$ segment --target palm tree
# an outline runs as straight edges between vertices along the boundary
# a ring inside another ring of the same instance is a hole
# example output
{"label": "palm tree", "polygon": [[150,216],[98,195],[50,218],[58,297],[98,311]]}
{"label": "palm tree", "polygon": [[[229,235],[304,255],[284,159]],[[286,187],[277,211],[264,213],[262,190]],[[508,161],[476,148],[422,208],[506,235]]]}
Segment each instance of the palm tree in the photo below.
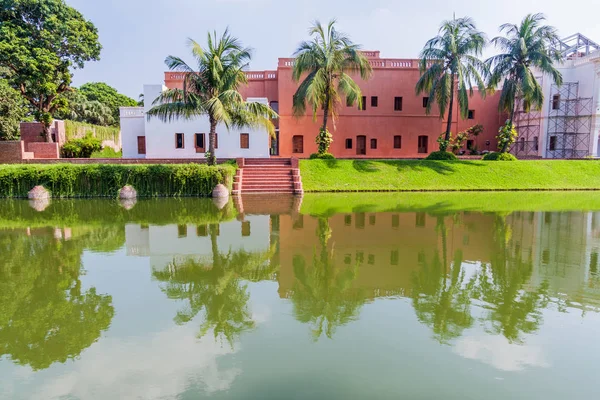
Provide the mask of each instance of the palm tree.
{"label": "palm tree", "polygon": [[294,53],[295,59],[293,74],[294,81],[299,82],[304,75],[304,79],[300,84],[293,98],[293,111],[295,116],[301,116],[305,114],[306,104],[311,103],[314,121],[319,108],[323,110],[323,122],[317,140],[319,154],[326,153],[332,140],[327,128],[330,112],[334,123],[337,116],[337,108],[340,103],[340,95],[345,96],[345,102],[350,105],[357,103],[362,106],[362,96],[360,88],[348,73],[358,73],[363,80],[369,79],[373,70],[366,57],[359,51],[360,46],[351,42],[349,37],[335,29],[336,20],[331,20],[325,29],[317,20],[309,30],[309,34],[313,36],[313,40],[302,42]]}
{"label": "palm tree", "polygon": [[[512,126],[517,98],[522,98],[524,111],[529,112],[532,106],[537,110],[541,110],[544,100],[542,89],[531,68],[534,67],[541,72],[552,76],[556,84],[560,86],[562,82],[562,75],[554,66],[554,62],[559,62],[563,59],[560,51],[553,46],[559,39],[555,28],[541,24],[545,19],[542,14],[529,14],[522,21],[520,25],[504,24],[500,26],[500,32],[505,32],[507,37],[499,36],[492,39],[492,43],[503,52],[490,58],[485,61],[490,70],[489,86],[494,89],[503,81],[499,105],[499,111],[509,113],[509,122]],[[508,147],[504,145],[501,151],[506,152]]]}
{"label": "palm tree", "polygon": [[227,30],[218,38],[216,32],[208,33],[207,49],[203,49],[199,44],[192,39],[188,39],[192,54],[197,64],[197,72],[179,57],[170,56],[164,61],[171,70],[185,73],[183,89],[171,89],[164,92],[153,102],[154,106],[148,113],[148,118],[157,117],[164,122],[181,118],[190,120],[202,115],[207,115],[210,123],[209,140],[209,148],[206,155],[209,165],[216,165],[215,146],[217,125],[223,123],[228,129],[247,126],[266,129],[270,135],[274,136],[275,128],[271,120],[279,116],[267,105],[256,102],[246,102],[239,91],[240,87],[248,82],[244,70],[251,58],[251,50],[243,47],[239,40],[231,36]]}
{"label": "palm tree", "polygon": [[466,17],[443,22],[437,36],[429,40],[421,52],[419,66],[421,76],[416,85],[416,94],[426,93],[430,100],[427,104],[426,113],[430,113],[434,98],[440,110],[440,118],[443,118],[444,111],[448,109],[447,124],[444,140],[440,142],[440,151],[446,151],[451,135],[452,113],[454,106],[455,93],[457,93],[460,112],[462,119],[467,118],[469,96],[473,96],[473,87],[477,86],[481,95],[485,95],[485,84],[481,74],[485,69],[485,64],[478,58],[486,44],[487,40],[485,34],[477,30],[474,21],[470,18]]}

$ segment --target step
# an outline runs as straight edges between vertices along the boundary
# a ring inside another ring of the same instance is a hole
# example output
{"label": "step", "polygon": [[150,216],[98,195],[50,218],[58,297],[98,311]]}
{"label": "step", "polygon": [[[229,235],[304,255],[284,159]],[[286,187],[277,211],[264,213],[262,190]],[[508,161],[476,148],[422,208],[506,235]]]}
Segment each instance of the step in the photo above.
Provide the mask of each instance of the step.
{"label": "step", "polygon": [[262,177],[247,177],[242,180],[243,184],[248,183],[293,183],[293,179],[290,178],[292,177],[277,177],[269,179],[266,179]]}
{"label": "step", "polygon": [[270,189],[248,189],[243,191],[243,194],[258,193],[276,193],[281,194],[285,193],[288,194],[293,194],[295,193],[293,189],[277,190],[272,189],[268,188]]}
{"label": "step", "polygon": [[255,176],[253,177],[261,176],[292,176],[292,175],[291,171],[245,171],[242,176],[243,177]]}
{"label": "step", "polygon": [[285,182],[283,183],[245,183],[242,185],[242,189],[249,188],[274,187],[280,187],[284,188],[293,187],[293,183],[291,182]]}
{"label": "step", "polygon": [[291,167],[287,166],[274,166],[270,165],[268,166],[257,166],[245,167],[244,166],[243,171],[255,171],[266,170],[264,171],[270,170],[268,171],[275,170],[280,170],[291,171],[292,169]]}

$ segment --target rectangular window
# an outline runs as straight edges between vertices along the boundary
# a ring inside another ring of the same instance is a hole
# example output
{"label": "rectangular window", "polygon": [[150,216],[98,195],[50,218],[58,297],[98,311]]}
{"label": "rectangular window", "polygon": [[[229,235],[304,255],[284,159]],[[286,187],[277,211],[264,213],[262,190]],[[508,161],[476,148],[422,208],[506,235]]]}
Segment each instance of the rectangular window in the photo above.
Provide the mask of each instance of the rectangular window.
{"label": "rectangular window", "polygon": [[399,215],[392,215],[392,228],[393,228],[397,229],[399,226]]}
{"label": "rectangular window", "polygon": [[292,152],[295,153],[303,153],[303,136],[299,135],[295,135],[297,136],[293,136],[292,141],[293,149],[292,147]]}
{"label": "rectangular window", "polygon": [[398,250],[394,250],[392,251],[391,252],[391,259],[390,261],[391,265],[398,265],[399,263],[399,252]]}
{"label": "rectangular window", "polygon": [[394,139],[393,146],[394,144],[394,149],[401,149],[402,139],[401,141],[402,137],[400,135],[396,135],[395,137],[394,135]]}
{"label": "rectangular window", "polygon": [[365,213],[356,213],[355,218],[355,228],[360,229],[364,229],[365,225],[366,216]]}
{"label": "rectangular window", "polygon": [[394,110],[397,111],[402,111],[402,97],[395,97],[394,100]]}
{"label": "rectangular window", "polygon": [[475,110],[468,110],[468,119],[474,119],[475,114]]}
{"label": "rectangular window", "polygon": [[214,148],[217,149],[218,149],[218,135],[219,134],[215,133],[215,139]]}
{"label": "rectangular window", "polygon": [[554,94],[552,100],[552,109],[554,110],[558,110],[560,107],[560,95],[558,94]]}
{"label": "rectangular window", "polygon": [[347,138],[345,141],[345,149],[352,149],[353,145],[352,140],[351,138]]}
{"label": "rectangular window", "polygon": [[428,153],[428,137],[426,136],[418,136],[418,153],[424,154]]}
{"label": "rectangular window", "polygon": [[467,142],[466,147],[467,145],[467,150],[472,150],[474,147],[474,140],[467,140]]}
{"label": "rectangular window", "polygon": [[184,147],[184,134],[182,133],[176,133],[176,137],[175,135],[176,142],[175,143],[176,149],[183,149]]}
{"label": "rectangular window", "polygon": [[195,136],[195,147],[197,152],[205,152],[206,146],[205,134],[203,133],[196,133]]}
{"label": "rectangular window", "polygon": [[137,148],[138,154],[146,154],[146,143],[145,136],[138,136],[137,139]]}
{"label": "rectangular window", "polygon": [[428,105],[429,101],[429,97],[423,97],[422,102],[423,108],[426,108]]}
{"label": "rectangular window", "polygon": [[187,225],[179,225],[177,226],[178,234],[178,238],[182,238],[187,236]]}
{"label": "rectangular window", "polygon": [[376,216],[374,215],[370,215],[369,218],[369,224],[371,225],[375,225],[376,221]]}
{"label": "rectangular window", "polygon": [[247,133],[241,133],[240,136],[240,148],[243,149],[249,149],[249,134]]}
{"label": "rectangular window", "polygon": [[421,212],[417,213],[416,214],[416,221],[415,226],[418,227],[425,227],[426,215],[425,213]]}
{"label": "rectangular window", "polygon": [[549,150],[553,151],[556,150],[556,146],[557,138],[556,136],[551,136],[549,142]]}
{"label": "rectangular window", "polygon": [[359,106],[359,110],[365,111],[366,109],[366,104],[367,98],[366,96],[362,96],[362,100],[360,105]]}
{"label": "rectangular window", "polygon": [[534,145],[533,143],[534,151],[538,151],[539,149],[539,141],[537,136],[536,135],[533,139]]}
{"label": "rectangular window", "polygon": [[344,222],[346,226],[350,226],[351,225],[352,217],[351,215],[345,215],[344,220]]}
{"label": "rectangular window", "polygon": [[371,139],[370,142],[370,148],[373,149],[377,149],[377,139]]}
{"label": "rectangular window", "polygon": [[371,107],[378,107],[378,97],[376,96],[372,96],[371,99]]}
{"label": "rectangular window", "polygon": [[196,228],[196,235],[199,237],[204,237],[208,236],[208,229],[207,225],[198,225]]}

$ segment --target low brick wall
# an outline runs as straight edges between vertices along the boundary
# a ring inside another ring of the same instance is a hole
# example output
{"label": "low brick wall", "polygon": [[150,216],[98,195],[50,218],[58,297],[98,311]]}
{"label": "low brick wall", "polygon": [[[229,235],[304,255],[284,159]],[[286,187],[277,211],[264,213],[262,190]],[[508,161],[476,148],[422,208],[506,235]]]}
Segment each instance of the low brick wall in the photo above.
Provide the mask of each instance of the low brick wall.
{"label": "low brick wall", "polygon": [[34,153],[34,159],[57,159],[60,157],[59,152],[59,148],[58,143],[35,142],[31,142],[26,145],[28,151]]}
{"label": "low brick wall", "polygon": [[9,163],[22,162],[24,150],[24,145],[22,141],[0,141],[0,163]]}

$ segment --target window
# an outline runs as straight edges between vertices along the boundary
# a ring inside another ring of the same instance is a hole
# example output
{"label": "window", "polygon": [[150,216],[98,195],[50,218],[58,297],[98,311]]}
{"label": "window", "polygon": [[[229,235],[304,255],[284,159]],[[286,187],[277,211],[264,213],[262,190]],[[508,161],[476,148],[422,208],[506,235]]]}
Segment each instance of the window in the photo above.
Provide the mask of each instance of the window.
{"label": "window", "polygon": [[428,105],[429,101],[429,97],[423,97],[422,102],[423,108],[426,108]]}
{"label": "window", "polygon": [[533,139],[533,145],[534,151],[538,151],[539,149],[539,140],[537,136],[536,135]]}
{"label": "window", "polygon": [[525,151],[525,138],[523,137],[520,138],[519,149],[521,151]]}
{"label": "window", "polygon": [[418,153],[428,153],[428,138],[429,137],[421,135],[423,136],[418,136]]}
{"label": "window", "polygon": [[558,110],[560,107],[560,95],[558,94],[554,94],[552,100],[552,109],[554,110]]}
{"label": "window", "polygon": [[203,133],[196,133],[195,136],[195,144],[196,152],[205,152],[206,146],[205,134]]}
{"label": "window", "polygon": [[278,103],[277,101],[273,101],[269,103],[271,104],[270,105],[271,109],[277,113],[279,112],[279,108]]}
{"label": "window", "polygon": [[138,136],[137,139],[137,148],[138,154],[146,154],[146,143],[145,136]]}
{"label": "window", "polygon": [[467,145],[466,143],[467,149],[468,150],[473,150],[474,148],[474,140],[467,140]]}
{"label": "window", "polygon": [[369,224],[371,225],[375,225],[376,221],[376,216],[374,215],[370,215],[369,218]]}
{"label": "window", "polygon": [[179,225],[177,226],[178,234],[178,238],[182,238],[187,236],[187,225]]}
{"label": "window", "polygon": [[350,226],[351,225],[352,217],[351,215],[345,215],[344,220],[344,222],[346,226]]}
{"label": "window", "polygon": [[365,213],[356,213],[355,223],[355,227],[358,229],[364,229],[365,225],[365,217],[366,217]]}
{"label": "window", "polygon": [[366,136],[362,135],[358,135],[356,139],[356,154],[359,155],[366,155]]}
{"label": "window", "polygon": [[364,253],[361,251],[357,251],[356,254],[356,262],[359,263],[363,263],[364,259]]}
{"label": "window", "polygon": [[247,133],[241,133],[240,136],[240,148],[243,149],[249,149],[249,134]]}
{"label": "window", "polygon": [[398,265],[399,261],[399,251],[397,250],[393,250],[391,253],[391,259],[390,261],[391,265]]}
{"label": "window", "polygon": [[394,149],[401,149],[402,139],[401,141],[402,137],[399,135],[395,135],[393,141],[394,139],[393,146],[394,144]]}
{"label": "window", "polygon": [[394,110],[397,111],[402,111],[402,97],[395,97],[394,100]]}
{"label": "window", "polygon": [[399,226],[399,215],[392,215],[392,228],[393,228],[397,229]]}
{"label": "window", "polygon": [[370,142],[370,148],[373,149],[377,149],[377,139],[371,139]]}
{"label": "window", "polygon": [[362,96],[362,100],[360,105],[359,103],[359,110],[365,111],[366,109],[366,103],[367,99],[366,96]]}
{"label": "window", "polygon": [[241,231],[242,237],[249,237],[251,234],[251,230],[250,221],[243,221],[241,227]]}
{"label": "window", "polygon": [[345,149],[352,149],[352,140],[351,138],[347,138],[345,141]]}
{"label": "window", "polygon": [[199,237],[204,237],[208,236],[208,230],[206,225],[198,225],[196,228],[196,235]]}
{"label": "window", "polygon": [[376,96],[372,96],[371,99],[371,107],[378,107],[378,97]]}
{"label": "window", "polygon": [[176,139],[175,143],[176,147],[176,149],[183,149],[184,147],[184,134],[182,133],[176,133],[175,139]]}
{"label": "window", "polygon": [[556,136],[551,136],[549,142],[549,150],[553,151],[556,150],[556,138],[557,140]]}
{"label": "window", "polygon": [[292,137],[292,147],[293,145],[292,152],[295,153],[302,153],[304,152],[303,147],[303,136],[297,135]]}
{"label": "window", "polygon": [[474,119],[475,115],[475,110],[468,110],[468,119]]}

